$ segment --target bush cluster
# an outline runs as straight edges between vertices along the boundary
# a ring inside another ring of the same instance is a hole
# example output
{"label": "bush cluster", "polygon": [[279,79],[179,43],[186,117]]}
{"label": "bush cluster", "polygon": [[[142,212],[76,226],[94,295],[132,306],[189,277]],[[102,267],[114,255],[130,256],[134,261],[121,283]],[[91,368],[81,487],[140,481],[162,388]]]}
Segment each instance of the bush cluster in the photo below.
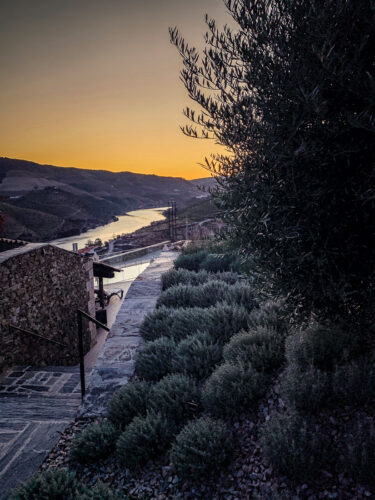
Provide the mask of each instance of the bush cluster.
{"label": "bush cluster", "polygon": [[323,407],[353,405],[360,405],[375,400],[375,367],[373,358],[365,356],[338,366],[332,371],[322,370],[312,365],[303,370],[296,364],[288,365],[281,384],[282,394],[291,406],[300,411],[313,413]]}
{"label": "bush cluster", "polygon": [[101,482],[99,481],[91,488],[78,481],[74,473],[64,469],[50,469],[39,473],[37,473],[26,482],[22,484],[17,489],[11,496],[11,500],[35,500],[39,499],[58,500],[104,500],[119,500],[124,497],[120,494],[114,492]]}
{"label": "bush cluster", "polygon": [[176,348],[172,362],[172,371],[179,372],[190,375],[199,380],[203,380],[209,376],[215,367],[222,359],[222,345],[215,342],[209,334],[198,332],[181,341]]}
{"label": "bush cluster", "polygon": [[271,373],[279,368],[284,361],[284,337],[269,327],[258,327],[253,331],[240,333],[233,336],[228,344],[224,347],[223,356],[226,361],[233,364],[240,363],[244,365],[251,365],[255,370],[267,373]]}
{"label": "bush cluster", "polygon": [[83,484],[78,481],[74,473],[63,469],[50,469],[34,475],[31,479],[21,485],[14,493],[11,500],[29,500],[42,498],[60,500],[65,500],[66,498],[77,499],[86,493],[86,489]]}
{"label": "bush cluster", "polygon": [[[194,307],[190,308],[179,308],[175,309],[162,307],[147,315],[142,325],[141,330],[144,339],[151,341],[163,336],[169,337],[178,342],[190,335],[199,331],[204,331],[208,333],[218,342],[224,344],[230,339],[232,335],[248,327],[248,311],[242,306],[232,305],[225,303],[219,303],[214,306],[207,308]],[[155,327],[153,326],[155,317]]]}
{"label": "bush cluster", "polygon": [[259,326],[268,327],[273,329],[280,334],[285,335],[288,329],[288,324],[285,312],[285,307],[282,301],[276,301],[268,300],[259,305],[259,307],[254,307],[250,313],[248,321],[249,328],[256,328]]}
{"label": "bush cluster", "polygon": [[201,285],[213,280],[223,281],[231,285],[235,284],[239,278],[239,274],[234,272],[221,272],[213,273],[202,270],[197,272],[184,269],[171,269],[162,275],[162,289],[165,290],[173,286],[181,284],[194,286]]}
{"label": "bush cluster", "polygon": [[303,330],[288,338],[286,345],[286,355],[289,363],[293,363],[304,369],[311,364],[320,369],[325,370],[332,370],[336,364],[340,364],[348,360],[355,351],[358,350],[358,344],[356,336],[351,335],[347,330],[318,324],[314,324]]}
{"label": "bush cluster", "polygon": [[135,373],[141,378],[150,381],[155,381],[159,380],[166,375],[171,372],[172,360],[174,357],[176,346],[174,340],[167,337],[161,337],[152,342],[146,343],[137,353],[135,365]]}
{"label": "bush cluster", "polygon": [[149,408],[155,412],[159,412],[170,420],[178,422],[184,422],[196,412],[199,406],[200,394],[195,380],[188,376],[183,374],[172,374],[165,377],[152,387],[149,400]]}
{"label": "bush cluster", "polygon": [[342,329],[314,324],[288,338],[286,342],[286,353],[288,364],[281,386],[283,394],[291,406],[301,411],[308,412],[315,412],[321,408],[339,404],[359,404],[373,399],[373,390],[375,386],[375,372],[374,365],[371,359],[365,356],[348,361],[359,353],[361,348],[359,339]]}
{"label": "bush cluster", "polygon": [[116,448],[117,456],[121,463],[131,470],[144,464],[150,459],[154,457],[167,448],[173,436],[178,430],[175,423],[160,413],[151,412],[147,413],[144,417],[135,417],[120,436],[117,442]]}
{"label": "bush cluster", "polygon": [[74,438],[70,450],[70,460],[82,463],[92,462],[109,455],[114,449],[116,440],[118,436],[118,429],[109,421],[104,420],[99,423],[94,423],[90,424],[82,431],[77,434]]}
{"label": "bush cluster", "polygon": [[329,458],[329,443],[325,440],[323,440],[318,427],[311,421],[304,419],[295,413],[283,412],[285,413],[276,413],[272,415],[269,421],[265,423],[261,432],[261,440],[264,454],[276,469],[283,474],[297,478],[304,478],[309,475],[313,475],[323,464],[323,460]]}
{"label": "bush cluster", "polygon": [[134,417],[140,415],[145,415],[147,410],[147,405],[150,389],[149,384],[144,381],[132,381],[125,385],[117,391],[110,401],[107,409],[108,417],[113,424],[120,429],[122,429],[131,422]]}
{"label": "bush cluster", "polygon": [[191,253],[181,253],[175,261],[174,266],[177,269],[184,269],[192,271],[199,271],[201,262],[206,258],[207,254],[206,250],[201,250]]}
{"label": "bush cluster", "polygon": [[189,285],[177,285],[170,288],[163,292],[158,299],[156,308],[161,306],[177,308],[180,307],[209,307],[214,305],[218,302],[224,301],[229,295],[229,293],[232,287],[222,281],[217,280],[213,281],[210,281],[202,285],[195,286]]}
{"label": "bush cluster", "polygon": [[254,404],[260,397],[264,395],[267,381],[264,375],[254,369],[250,366],[245,366],[241,364],[235,364],[225,363],[217,368],[208,379],[205,384],[202,393],[202,403],[205,410],[216,416],[230,416],[235,415],[252,408]]}
{"label": "bush cluster", "polygon": [[230,433],[223,422],[206,417],[202,417],[187,424],[177,436],[172,448],[170,456],[172,461],[176,468],[177,472],[181,477],[193,479],[206,475],[218,469],[227,462],[230,457],[233,448],[232,437]]}
{"label": "bush cluster", "polygon": [[239,306],[234,304],[221,303],[207,310],[208,314],[208,321],[203,329],[209,333],[218,343],[224,344],[228,342],[233,335],[247,328],[249,315],[247,311],[243,306]]}
{"label": "bush cluster", "polygon": [[166,307],[160,307],[146,315],[140,327],[140,332],[145,341],[152,341],[163,336],[167,336],[167,333],[171,330],[172,318],[174,310]]}
{"label": "bush cluster", "polygon": [[199,269],[204,270],[215,273],[228,271],[237,272],[240,270],[240,262],[238,258],[230,254],[207,254],[200,264]]}

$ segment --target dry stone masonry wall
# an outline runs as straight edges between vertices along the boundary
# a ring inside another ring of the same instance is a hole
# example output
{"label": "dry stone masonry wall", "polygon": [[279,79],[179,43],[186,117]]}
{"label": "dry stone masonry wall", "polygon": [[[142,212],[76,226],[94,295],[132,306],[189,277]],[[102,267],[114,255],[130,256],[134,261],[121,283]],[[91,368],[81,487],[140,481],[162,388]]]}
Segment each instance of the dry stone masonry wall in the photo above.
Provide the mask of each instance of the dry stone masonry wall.
{"label": "dry stone masonry wall", "polygon": [[[39,365],[72,365],[78,363],[77,348],[77,326],[76,313],[78,307],[95,316],[93,272],[93,264],[90,259],[50,245],[27,245],[22,248],[0,253],[0,372],[7,366],[18,364]],[[66,349],[47,341],[33,337],[11,328],[10,324],[34,331],[48,338],[67,345]],[[86,324],[84,328],[85,353],[95,341],[95,327]]]}

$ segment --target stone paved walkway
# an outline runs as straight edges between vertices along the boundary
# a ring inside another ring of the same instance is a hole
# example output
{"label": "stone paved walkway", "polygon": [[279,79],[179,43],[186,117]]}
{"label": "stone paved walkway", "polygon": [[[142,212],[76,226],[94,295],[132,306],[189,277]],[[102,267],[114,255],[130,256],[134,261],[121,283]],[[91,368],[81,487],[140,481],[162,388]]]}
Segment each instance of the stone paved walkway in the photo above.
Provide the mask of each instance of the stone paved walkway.
{"label": "stone paved walkway", "polygon": [[171,268],[176,257],[176,251],[163,251],[132,284],[129,290],[113,325],[109,333],[103,348],[97,360],[91,375],[84,403],[77,414],[81,418],[88,418],[105,414],[108,401],[113,394],[118,388],[127,383],[134,372],[134,359],[137,350],[142,343],[139,328],[145,315],[154,309],[157,299],[161,292],[161,275]]}
{"label": "stone paved walkway", "polygon": [[[44,367],[38,368],[25,366],[14,368],[0,376],[0,500],[5,500],[20,481],[25,480],[35,472],[58,440],[60,435],[69,424],[74,421],[81,403],[79,367]],[[134,355],[142,341],[139,331],[139,327],[145,315],[154,309],[158,297],[161,291],[161,275],[173,265],[176,253],[172,251],[163,251],[132,284],[120,309],[99,356],[91,373],[87,371],[86,378],[89,382],[85,402],[79,410],[78,415],[84,418],[105,414],[108,400],[116,389],[127,383],[134,371]]]}
{"label": "stone paved walkway", "polygon": [[79,367],[16,367],[2,375],[0,379],[0,500],[6,499],[19,482],[25,479],[35,472],[59,438],[60,434],[75,418],[76,413],[81,401]]}

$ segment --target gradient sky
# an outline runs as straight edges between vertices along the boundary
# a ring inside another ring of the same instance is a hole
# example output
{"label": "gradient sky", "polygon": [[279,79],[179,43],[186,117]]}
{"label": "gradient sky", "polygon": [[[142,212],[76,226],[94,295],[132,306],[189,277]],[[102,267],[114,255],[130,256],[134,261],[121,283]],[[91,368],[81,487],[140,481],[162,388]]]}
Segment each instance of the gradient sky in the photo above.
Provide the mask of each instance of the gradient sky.
{"label": "gradient sky", "polygon": [[177,25],[189,43],[202,46],[202,36],[205,31],[204,16],[206,12],[220,23],[226,23],[228,19],[222,0],[0,0],[0,65],[1,69],[0,90],[0,155],[56,165],[179,176],[187,178],[206,177],[208,172],[196,164],[219,147],[212,141],[193,140],[183,136],[178,127],[186,122],[181,109],[190,102],[178,74],[182,65],[176,49],[169,42],[168,27]]}

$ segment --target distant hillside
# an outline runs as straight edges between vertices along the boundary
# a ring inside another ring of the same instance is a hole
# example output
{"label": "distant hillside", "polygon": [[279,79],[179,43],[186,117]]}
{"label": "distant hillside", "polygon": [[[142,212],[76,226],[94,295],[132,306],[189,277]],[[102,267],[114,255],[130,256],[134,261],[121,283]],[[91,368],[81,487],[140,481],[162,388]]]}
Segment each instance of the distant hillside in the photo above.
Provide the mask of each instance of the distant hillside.
{"label": "distant hillside", "polygon": [[163,206],[170,200],[175,200],[179,207],[184,207],[203,195],[194,184],[181,178],[163,177],[125,172],[116,173],[107,171],[90,170],[42,165],[22,160],[0,158],[0,213],[7,215],[1,236],[26,239],[32,241],[53,239],[58,237],[76,234],[94,226],[107,223],[117,216],[136,209]]}

